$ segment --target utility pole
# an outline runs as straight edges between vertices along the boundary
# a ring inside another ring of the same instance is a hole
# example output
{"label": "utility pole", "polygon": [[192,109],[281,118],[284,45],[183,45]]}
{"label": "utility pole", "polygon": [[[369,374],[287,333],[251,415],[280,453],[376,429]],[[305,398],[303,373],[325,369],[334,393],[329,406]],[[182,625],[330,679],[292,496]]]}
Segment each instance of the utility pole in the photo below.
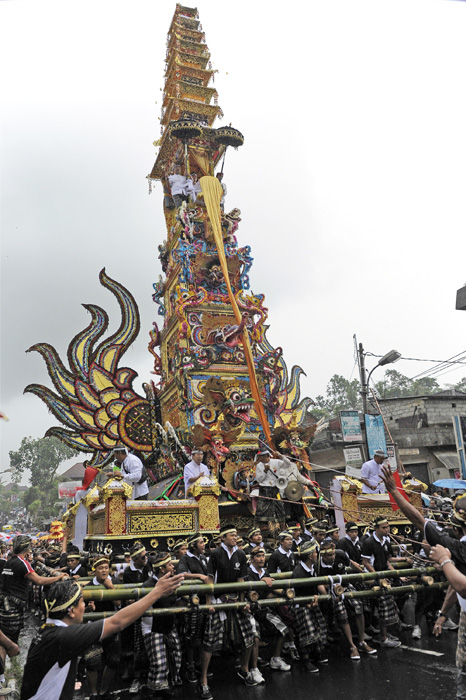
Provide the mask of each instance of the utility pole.
{"label": "utility pole", "polygon": [[360,376],[361,392],[363,407],[363,415],[365,416],[367,413],[367,403],[368,389],[366,371],[365,366],[365,362],[364,349],[362,343],[359,343],[358,348],[358,360]]}

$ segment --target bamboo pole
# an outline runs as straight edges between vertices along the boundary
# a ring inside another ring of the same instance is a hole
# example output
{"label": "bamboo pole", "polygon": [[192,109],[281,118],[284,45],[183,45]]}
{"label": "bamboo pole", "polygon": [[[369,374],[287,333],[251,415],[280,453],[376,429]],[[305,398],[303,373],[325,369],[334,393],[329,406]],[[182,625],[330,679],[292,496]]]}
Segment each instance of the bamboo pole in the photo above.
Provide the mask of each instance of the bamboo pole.
{"label": "bamboo pole", "polygon": [[[179,587],[176,592],[178,596],[193,595],[220,595],[224,593],[249,591],[268,590],[280,588],[297,588],[312,585],[332,585],[331,577],[321,576],[298,579],[285,579],[275,580],[269,587],[265,581],[248,581],[232,583],[214,584],[198,584],[186,582]],[[435,567],[424,568],[348,574],[341,576],[341,583],[343,584],[401,577],[416,577],[436,573]],[[151,589],[133,586],[127,589],[107,589],[95,586],[91,588],[83,587],[83,596],[85,601],[94,600],[120,600],[139,599],[148,593]],[[334,582],[336,577],[332,577]]]}
{"label": "bamboo pole", "polygon": [[[141,588],[143,584],[141,583],[119,583],[113,584],[115,588],[121,590],[128,589]],[[293,572],[281,572],[277,573],[269,574],[270,577],[275,580],[281,580],[291,578]],[[80,577],[77,581],[80,585],[85,586],[90,583],[93,578],[89,577]],[[103,584],[98,586],[93,586],[91,590],[107,590]],[[351,569],[349,568],[346,570],[351,571]]]}
{"label": "bamboo pole", "polygon": [[[242,610],[248,605],[253,610],[259,608],[275,607],[290,603],[290,599],[283,597],[260,600],[253,604],[247,601],[241,601],[237,602],[195,606],[195,609],[206,613],[213,607],[215,611]],[[434,583],[430,586],[422,584],[411,584],[390,589],[389,595],[400,595],[420,591],[426,588],[442,590],[448,587],[448,581]],[[148,609],[142,616],[154,617],[183,614],[192,612],[194,606],[184,606],[182,607]],[[373,590],[351,591],[345,592],[345,598],[350,599],[376,598],[388,594],[385,590],[379,589]],[[321,594],[316,596],[294,597],[293,604],[305,605],[314,602],[316,598],[319,603],[332,600],[332,594]],[[116,612],[85,613],[83,617],[84,621],[92,621],[113,616]]]}

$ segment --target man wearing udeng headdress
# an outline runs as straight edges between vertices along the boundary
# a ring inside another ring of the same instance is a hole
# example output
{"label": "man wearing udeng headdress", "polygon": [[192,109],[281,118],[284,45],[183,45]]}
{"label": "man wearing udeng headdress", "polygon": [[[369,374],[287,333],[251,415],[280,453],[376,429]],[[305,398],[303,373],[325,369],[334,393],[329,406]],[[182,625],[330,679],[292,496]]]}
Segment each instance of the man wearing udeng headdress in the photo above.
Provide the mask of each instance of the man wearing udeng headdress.
{"label": "man wearing udeng headdress", "polygon": [[[440,544],[451,552],[451,559],[444,559],[440,565],[442,569],[447,563],[454,565],[462,574],[466,574],[466,496],[457,499],[454,505],[454,513],[450,522],[453,537],[447,534],[447,529],[443,530],[441,526],[434,521],[427,520],[399,491],[393,475],[387,467],[382,467],[382,476],[385,486],[404,515],[422,532],[429,545],[433,546]],[[456,698],[466,698],[466,598],[450,587],[442,604],[439,616],[432,632],[437,636],[441,633],[443,625],[447,619],[448,610],[455,604],[457,598],[461,609],[456,658],[457,676],[457,691]]]}
{"label": "man wearing udeng headdress", "polygon": [[148,489],[147,477],[143,480],[144,467],[142,462],[136,455],[128,453],[128,449],[123,445],[117,445],[113,451],[116,460],[121,469],[121,473],[124,481],[133,487],[132,500],[147,500],[149,488]]}
{"label": "man wearing udeng headdress", "polygon": [[[20,535],[13,539],[13,556],[8,560],[3,569],[1,579],[2,595],[0,599],[0,627],[5,635],[13,642],[17,643],[21,631],[24,625],[24,612],[28,598],[30,582],[39,585],[48,586],[62,579],[67,574],[61,573],[56,576],[50,577],[38,576],[25,556],[30,552],[31,540],[28,536]],[[0,659],[3,664],[6,654],[6,650],[0,646]]]}
{"label": "man wearing udeng headdress", "polygon": [[120,610],[112,617],[82,625],[85,606],[81,589],[78,583],[68,580],[62,583],[57,583],[49,588],[46,597],[47,621],[38,632],[32,642],[29,651],[24,672],[21,693],[21,700],[72,700],[76,676],[77,660],[90,646],[119,632],[137,619],[161,597],[171,594],[182,581],[183,575],[167,576],[159,580],[153,590],[140,600]]}

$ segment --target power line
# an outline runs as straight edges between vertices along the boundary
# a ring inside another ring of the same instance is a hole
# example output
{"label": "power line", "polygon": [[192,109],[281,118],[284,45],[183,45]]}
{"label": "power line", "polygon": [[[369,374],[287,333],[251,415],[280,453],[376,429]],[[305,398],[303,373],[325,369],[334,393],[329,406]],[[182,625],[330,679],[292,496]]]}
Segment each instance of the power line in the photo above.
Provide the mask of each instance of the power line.
{"label": "power line", "polygon": [[[454,370],[456,368],[447,369],[451,365],[466,365],[466,350],[464,350],[446,360],[438,360],[421,358],[401,357],[400,359],[408,361],[427,362],[435,363],[435,366],[429,369],[423,371],[408,379],[411,381],[422,378],[434,377],[435,375],[440,376],[448,371]],[[379,355],[369,352],[365,352],[366,355],[378,358],[383,357],[383,355]]]}
{"label": "power line", "polygon": [[[455,361],[451,360],[440,360],[419,358],[401,357],[400,360],[414,361],[423,362],[427,362],[451,364],[466,364],[466,361],[464,362],[456,360]],[[365,355],[373,357],[380,358],[384,356],[368,352],[365,352]],[[456,357],[461,354],[466,353],[466,350],[456,355],[452,357]]]}
{"label": "power line", "polygon": [[[426,370],[413,377],[412,379],[416,379],[421,378],[427,376],[432,376],[440,373],[451,365],[462,364],[465,363],[461,361],[466,358],[465,351],[463,353],[459,353],[451,358],[440,363],[429,370]],[[454,358],[460,358],[455,360]]]}

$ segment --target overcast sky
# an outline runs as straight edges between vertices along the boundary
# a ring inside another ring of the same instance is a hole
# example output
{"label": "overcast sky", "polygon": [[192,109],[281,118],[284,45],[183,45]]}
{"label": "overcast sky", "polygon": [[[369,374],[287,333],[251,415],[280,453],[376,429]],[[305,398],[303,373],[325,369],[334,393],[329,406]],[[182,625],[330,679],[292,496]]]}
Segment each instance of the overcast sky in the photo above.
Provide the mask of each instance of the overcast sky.
{"label": "overcast sky", "polygon": [[[226,157],[227,208],[241,208],[240,245],[251,245],[254,264],[250,274],[252,291],[266,294],[272,345],[283,347],[288,367],[300,364],[308,375],[302,382],[303,395],[321,395],[333,373],[355,378],[353,334],[373,353],[382,354],[394,347],[406,357],[446,359],[466,349],[466,315],[454,310],[456,290],[465,283],[466,99],[466,3],[444,0],[304,0],[300,3],[200,0],[196,3],[211,54],[224,120],[244,132],[245,145],[237,151],[229,150]],[[153,320],[161,321],[150,295],[160,272],[156,246],[166,237],[160,183],[149,197],[146,178],[156,157],[153,142],[159,138],[166,35],[176,5],[170,0],[0,1],[1,189],[1,409],[11,420],[1,423],[1,469],[8,468],[8,450],[17,449],[23,436],[39,437],[56,422],[39,398],[21,393],[29,382],[52,386],[40,355],[24,351],[36,342],[50,342],[65,360],[68,343],[90,320],[81,303],[97,303],[109,312],[111,333],[119,323],[118,306],[97,279],[101,267],[130,290],[140,306],[141,334],[123,362],[140,372],[134,388],[151,378],[152,360],[146,349]],[[411,377],[430,366],[401,360],[395,368]],[[438,379],[451,384],[466,375],[465,365]]]}

